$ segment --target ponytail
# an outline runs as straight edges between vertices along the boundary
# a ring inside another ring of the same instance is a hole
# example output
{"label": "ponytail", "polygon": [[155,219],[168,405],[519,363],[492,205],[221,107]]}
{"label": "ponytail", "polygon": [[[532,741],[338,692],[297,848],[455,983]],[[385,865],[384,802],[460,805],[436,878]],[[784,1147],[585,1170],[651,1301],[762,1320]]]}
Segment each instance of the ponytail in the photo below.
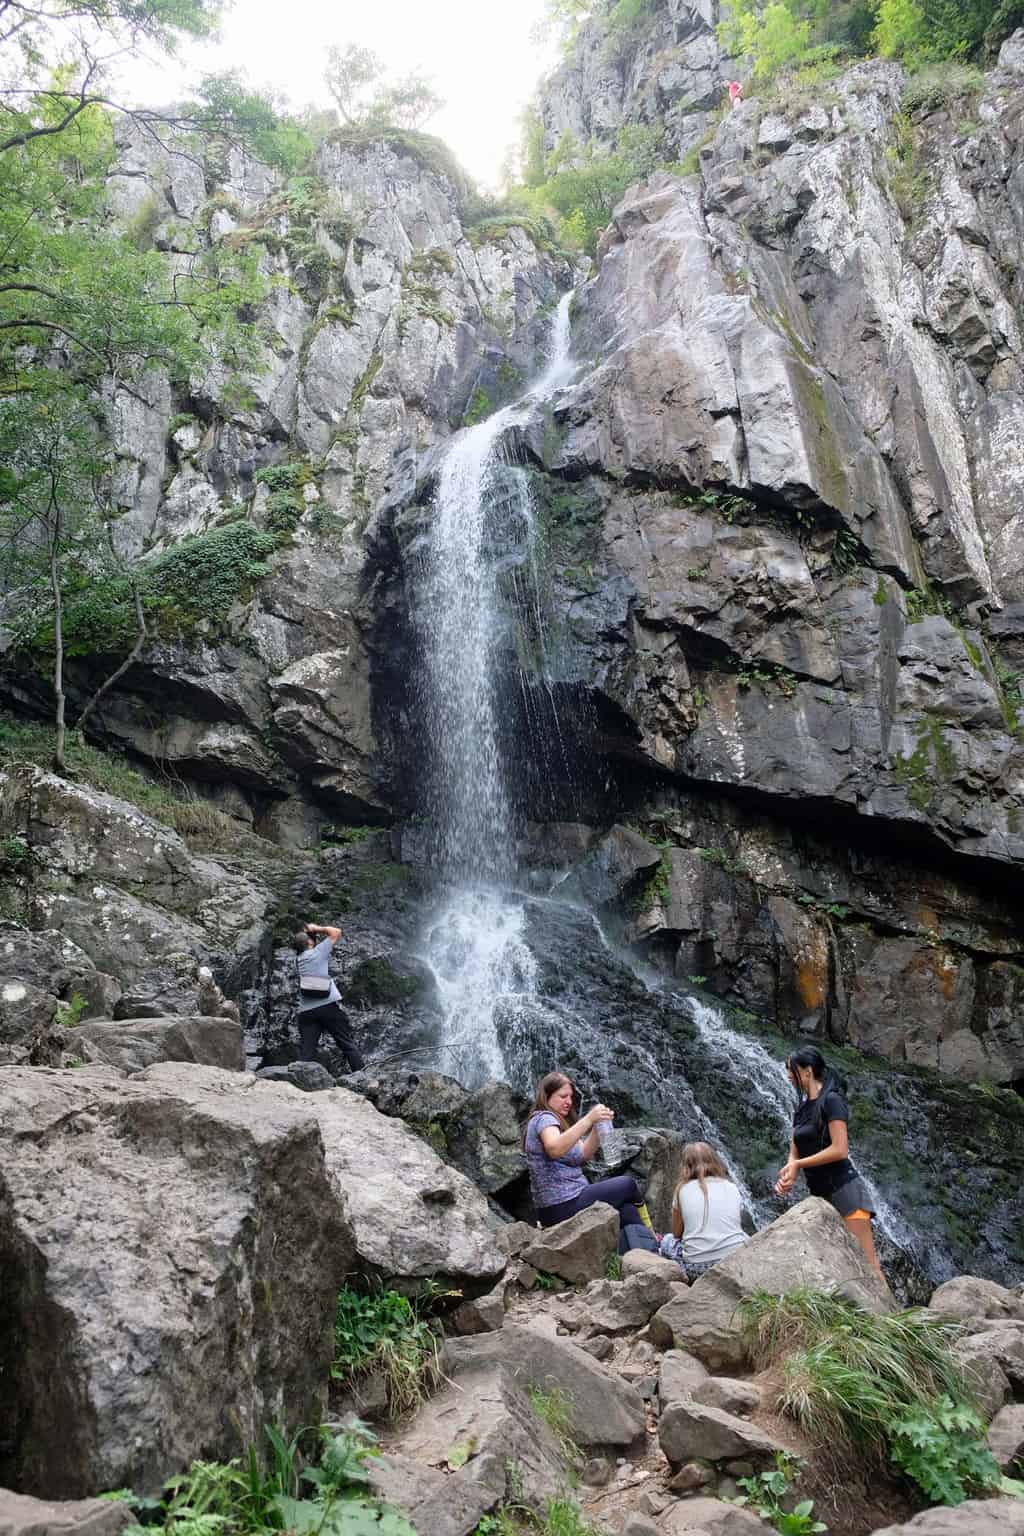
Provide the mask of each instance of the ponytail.
{"label": "ponytail", "polygon": [[824,1107],[826,1096],[831,1092],[838,1092],[845,1095],[845,1082],[834,1069],[829,1067],[821,1053],[816,1047],[805,1046],[790,1055],[787,1060],[787,1067],[791,1074],[795,1075],[795,1068],[800,1067],[810,1070],[815,1080],[821,1083],[821,1091],[813,1102],[813,1123],[817,1132],[822,1130],[824,1122]]}

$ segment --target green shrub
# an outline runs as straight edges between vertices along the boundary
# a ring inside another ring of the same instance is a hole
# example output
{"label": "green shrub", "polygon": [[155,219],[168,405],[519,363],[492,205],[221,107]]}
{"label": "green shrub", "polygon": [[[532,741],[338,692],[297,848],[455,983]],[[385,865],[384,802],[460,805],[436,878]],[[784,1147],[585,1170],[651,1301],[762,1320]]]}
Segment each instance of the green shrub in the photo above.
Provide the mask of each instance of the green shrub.
{"label": "green shrub", "polygon": [[959,1505],[974,1491],[999,1486],[1002,1473],[985,1440],[985,1425],[977,1410],[943,1395],[928,1407],[913,1410],[892,1422],[890,1456],[895,1465],[936,1504]]}
{"label": "green shrub", "polygon": [[355,1385],[373,1371],[383,1372],[389,1411],[395,1416],[416,1406],[440,1377],[440,1342],[437,1333],[420,1315],[410,1299],[391,1289],[367,1294],[344,1287],[338,1293],[335,1322],[335,1354],[331,1375],[338,1382]]}
{"label": "green shrub", "polygon": [[[144,1510],[146,1523],[127,1527],[126,1536],[156,1536],[257,1536],[266,1531],[287,1531],[299,1536],[368,1536],[416,1536],[414,1529],[397,1510],[373,1498],[366,1461],[377,1454],[372,1436],[364,1425],[357,1424],[337,1434],[322,1428],[319,1437],[320,1462],[307,1464],[300,1452],[301,1432],[290,1439],[277,1427],[266,1427],[269,1451],[249,1445],[244,1456],[227,1462],[194,1461],[188,1470],[168,1480],[159,1500],[138,1500],[126,1489],[110,1495]],[[308,1483],[313,1491],[308,1497],[300,1497],[301,1484]]]}
{"label": "green shrub", "polygon": [[[244,830],[239,823],[202,798],[180,798],[160,783],[136,771],[122,754],[101,751],[86,744],[78,733],[69,730],[66,739],[66,762],[71,776],[132,805],[181,834],[188,841],[209,850],[238,851],[247,849],[265,856],[280,856],[280,849]],[[31,764],[49,770],[53,764],[54,732],[52,727],[0,717],[0,765]]]}
{"label": "green shrub", "polygon": [[903,88],[901,102],[903,108],[907,113],[930,112],[968,102],[982,92],[985,82],[984,75],[976,67],[955,62],[946,62],[928,66],[910,76]]}
{"label": "green shrub", "polygon": [[877,1465],[893,1464],[929,1496],[954,1505],[973,1492],[982,1493],[1000,1485],[1000,1470],[984,1443],[984,1428],[950,1347],[960,1327],[917,1308],[879,1317],[838,1296],[800,1289],[779,1297],[758,1291],[741,1303],[751,1354],[763,1364],[785,1355],[784,1384],[778,1403],[815,1441],[835,1447],[845,1445]]}
{"label": "green shrub", "polygon": [[738,1505],[751,1507],[761,1518],[770,1522],[781,1536],[809,1536],[826,1531],[827,1526],[813,1517],[813,1500],[804,1500],[796,1503],[790,1511],[783,1508],[782,1501],[788,1493],[796,1468],[794,1459],[780,1451],[776,1455],[774,1468],[738,1480],[738,1485],[744,1492],[735,1501]]}

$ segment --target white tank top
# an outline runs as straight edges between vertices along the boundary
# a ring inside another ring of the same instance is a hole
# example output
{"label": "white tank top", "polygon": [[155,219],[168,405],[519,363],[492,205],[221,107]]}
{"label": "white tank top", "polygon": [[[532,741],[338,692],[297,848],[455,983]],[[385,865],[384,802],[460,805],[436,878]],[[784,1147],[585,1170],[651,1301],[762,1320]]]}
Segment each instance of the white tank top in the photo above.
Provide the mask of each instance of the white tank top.
{"label": "white tank top", "polygon": [[677,1204],[683,1219],[682,1253],[684,1258],[697,1262],[716,1262],[727,1257],[748,1240],[741,1226],[741,1202],[737,1186],[727,1179],[712,1177],[705,1180],[708,1196],[708,1206],[705,1214],[704,1196],[697,1179],[692,1180],[682,1186],[677,1194]]}

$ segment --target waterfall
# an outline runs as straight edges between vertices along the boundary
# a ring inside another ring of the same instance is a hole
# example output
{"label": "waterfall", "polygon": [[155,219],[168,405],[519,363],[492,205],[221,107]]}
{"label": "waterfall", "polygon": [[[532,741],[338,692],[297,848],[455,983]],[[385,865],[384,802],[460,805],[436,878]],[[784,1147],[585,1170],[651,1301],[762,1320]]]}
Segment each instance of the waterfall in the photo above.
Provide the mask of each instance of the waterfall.
{"label": "waterfall", "polygon": [[533,511],[525,476],[510,464],[505,449],[505,435],[572,378],[568,293],[560,300],[554,317],[546,366],[524,396],[477,425],[459,432],[448,447],[440,471],[420,582],[417,621],[422,645],[424,676],[421,702],[432,748],[424,797],[434,843],[435,862],[455,889],[430,924],[422,957],[433,973],[442,1007],[440,1066],[469,1086],[506,1073],[499,1032],[512,1028],[536,992],[536,969],[525,939],[523,906],[506,893],[514,870],[515,829],[501,758],[495,681],[499,645],[507,639],[508,621],[499,602],[496,548],[517,536],[527,544],[528,558],[523,578],[530,583],[529,605],[542,638],[543,629],[533,554]]}

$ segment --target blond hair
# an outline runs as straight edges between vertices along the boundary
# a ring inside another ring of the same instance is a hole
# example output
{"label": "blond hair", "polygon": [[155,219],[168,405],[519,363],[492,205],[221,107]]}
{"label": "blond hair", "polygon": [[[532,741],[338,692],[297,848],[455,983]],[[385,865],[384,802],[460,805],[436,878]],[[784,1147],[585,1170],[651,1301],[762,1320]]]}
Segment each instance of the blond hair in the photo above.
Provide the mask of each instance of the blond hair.
{"label": "blond hair", "polygon": [[678,1202],[679,1192],[684,1185],[696,1179],[704,1198],[704,1222],[708,1221],[709,1197],[706,1178],[722,1178],[732,1183],[731,1176],[721,1157],[708,1142],[688,1143],[683,1150],[679,1177],[673,1197],[673,1203]]}

